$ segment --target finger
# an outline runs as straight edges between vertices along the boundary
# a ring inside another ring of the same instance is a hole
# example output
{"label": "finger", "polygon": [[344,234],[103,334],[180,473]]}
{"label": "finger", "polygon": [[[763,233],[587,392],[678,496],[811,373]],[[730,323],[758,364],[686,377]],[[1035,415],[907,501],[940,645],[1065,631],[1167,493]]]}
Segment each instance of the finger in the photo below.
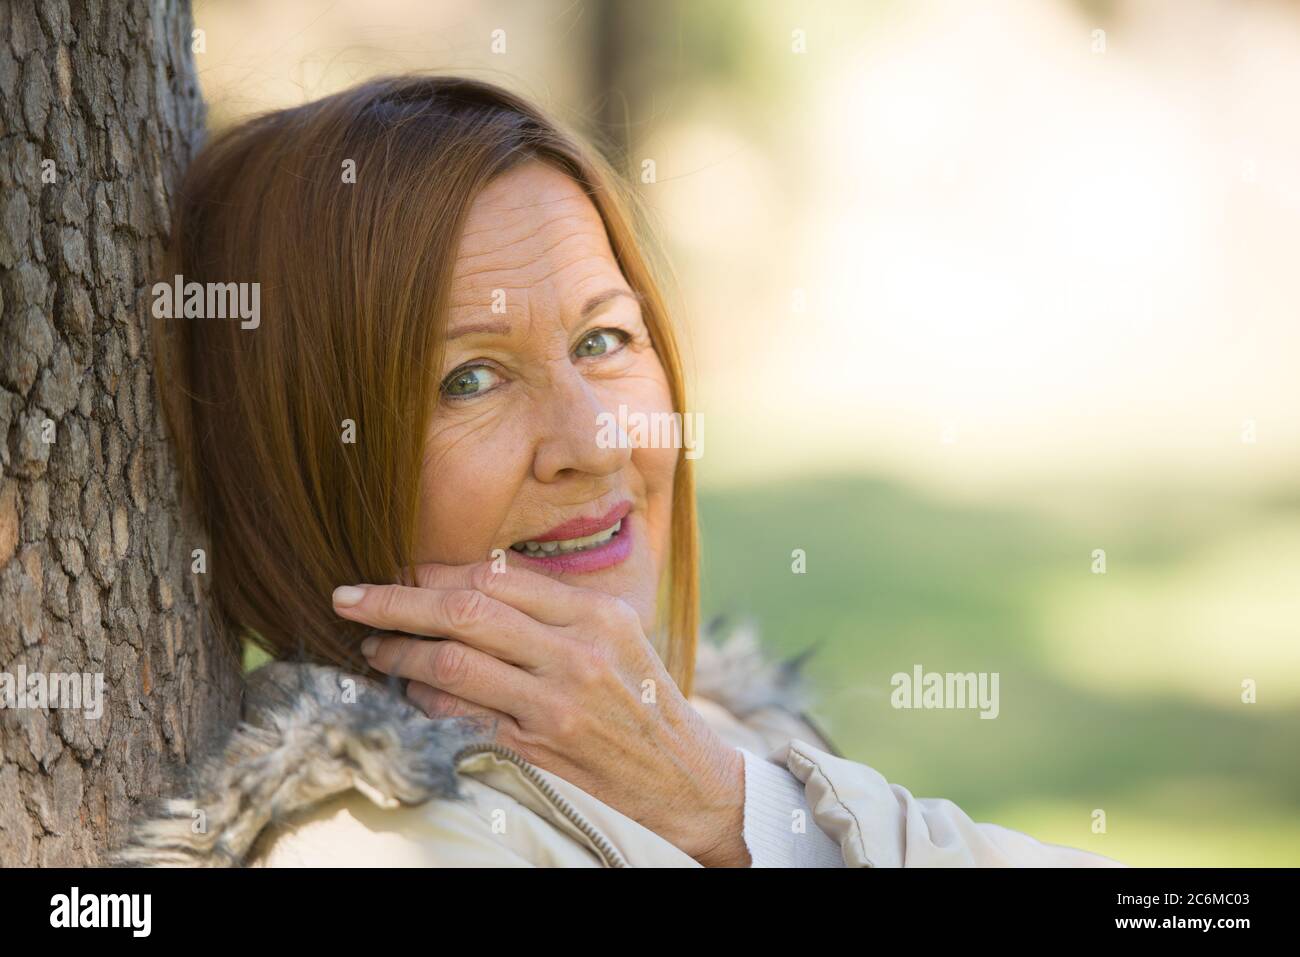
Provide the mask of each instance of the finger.
{"label": "finger", "polygon": [[412,568],[415,584],[427,589],[470,589],[480,591],[521,611],[540,622],[558,626],[569,625],[580,619],[593,600],[593,593],[586,589],[572,586],[526,568],[510,565],[498,566],[493,562],[482,562],[467,565],[421,564]]}
{"label": "finger", "polygon": [[472,720],[496,737],[519,727],[512,716],[498,711],[480,706],[450,693],[421,682],[412,680],[407,685],[406,696],[429,717],[434,719],[453,718],[463,718]]}
{"label": "finger", "polygon": [[479,706],[517,716],[522,712],[530,712],[530,703],[535,699],[537,680],[526,672],[462,642],[451,640],[433,641],[389,635],[368,637],[361,646],[370,666],[389,675],[427,684]]}
{"label": "finger", "polygon": [[464,589],[434,589],[396,585],[344,586],[334,591],[334,609],[342,617],[368,624],[378,629],[432,637],[455,638],[498,658],[525,668],[534,668],[553,657],[558,636],[549,635],[547,627],[520,610],[476,590]]}

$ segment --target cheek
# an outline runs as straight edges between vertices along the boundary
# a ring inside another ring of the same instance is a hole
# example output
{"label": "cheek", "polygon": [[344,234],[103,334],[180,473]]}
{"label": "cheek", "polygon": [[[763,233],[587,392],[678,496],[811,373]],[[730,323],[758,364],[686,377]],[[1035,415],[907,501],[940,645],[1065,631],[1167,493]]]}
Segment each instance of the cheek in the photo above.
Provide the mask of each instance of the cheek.
{"label": "cheek", "polygon": [[[670,542],[674,484],[680,453],[676,447],[650,446],[633,448],[630,467],[636,474],[645,496],[645,523],[648,540],[657,575],[662,574]],[[674,407],[666,375],[656,355],[648,352],[637,365],[636,373],[619,382],[614,391],[618,394],[606,396],[611,411],[619,404],[626,405],[629,416],[641,413],[648,415],[671,413]]]}
{"label": "cheek", "polygon": [[641,448],[633,451],[632,464],[644,484],[646,500],[645,519],[648,540],[657,574],[662,574],[670,541],[674,483],[679,454],[676,449],[662,448]]}
{"label": "cheek", "polygon": [[415,549],[415,561],[460,564],[491,559],[490,548],[508,515],[527,465],[520,452],[527,447],[506,429],[484,424],[458,424],[440,428],[435,424],[427,441],[420,483],[420,500]]}

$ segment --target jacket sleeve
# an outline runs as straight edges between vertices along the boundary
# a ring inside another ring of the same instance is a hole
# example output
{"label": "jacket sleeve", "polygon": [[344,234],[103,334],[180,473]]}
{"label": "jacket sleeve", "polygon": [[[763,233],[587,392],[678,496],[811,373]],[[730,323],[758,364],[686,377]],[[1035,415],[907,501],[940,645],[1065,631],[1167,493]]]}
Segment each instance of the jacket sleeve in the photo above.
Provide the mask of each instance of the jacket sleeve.
{"label": "jacket sleeve", "polygon": [[782,764],[801,781],[816,824],[839,845],[847,867],[1112,867],[1125,866],[1101,855],[1036,840],[1024,834],[992,824],[975,822],[948,799],[917,799],[905,788],[888,782],[871,767],[826,753],[797,738],[772,752],[769,758]]}

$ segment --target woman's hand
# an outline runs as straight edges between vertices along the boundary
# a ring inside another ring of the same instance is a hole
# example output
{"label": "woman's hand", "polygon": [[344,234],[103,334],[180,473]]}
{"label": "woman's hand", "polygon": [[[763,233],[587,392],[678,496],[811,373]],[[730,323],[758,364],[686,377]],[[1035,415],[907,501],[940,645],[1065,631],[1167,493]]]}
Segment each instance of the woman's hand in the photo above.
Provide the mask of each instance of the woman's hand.
{"label": "woman's hand", "polygon": [[706,866],[749,866],[750,858],[743,839],[744,771],[742,755],[719,738],[681,694],[643,632],[638,615],[627,603],[603,593],[575,587],[515,566],[498,573],[485,563],[465,566],[423,565],[414,569],[418,587],[391,585],[344,586],[333,594],[338,615],[386,631],[444,639],[435,641],[388,634],[367,638],[361,648],[372,668],[410,680],[407,695],[430,716],[480,716],[496,720],[496,741],[577,786],[655,832]]}

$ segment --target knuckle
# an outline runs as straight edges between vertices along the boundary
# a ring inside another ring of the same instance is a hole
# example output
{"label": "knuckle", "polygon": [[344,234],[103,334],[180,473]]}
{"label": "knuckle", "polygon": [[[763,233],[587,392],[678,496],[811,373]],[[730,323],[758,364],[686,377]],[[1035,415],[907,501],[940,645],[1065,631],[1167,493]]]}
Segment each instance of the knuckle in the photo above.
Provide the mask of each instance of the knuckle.
{"label": "knuckle", "polygon": [[639,626],[640,622],[639,616],[629,603],[621,599],[610,597],[600,603],[599,612],[601,621],[615,633],[621,633]]}
{"label": "knuckle", "polygon": [[580,688],[588,691],[599,688],[608,678],[613,671],[613,658],[609,645],[598,640],[588,643],[585,653],[579,655],[574,665],[573,678]]}
{"label": "knuckle", "polygon": [[419,564],[414,566],[413,572],[414,582],[417,587],[428,589],[432,589],[437,587],[437,579],[434,566],[429,564]]}
{"label": "knuckle", "polygon": [[428,717],[436,719],[458,717],[465,713],[464,703],[456,697],[426,684],[421,684],[411,688],[408,692],[409,696]]}
{"label": "knuckle", "polygon": [[445,603],[448,619],[454,627],[467,628],[479,623],[486,616],[488,599],[482,592],[473,590],[459,590],[450,593],[447,597]]}
{"label": "knuckle", "polygon": [[443,718],[459,717],[463,710],[458,700],[451,695],[439,694],[430,697],[427,712],[430,717]]}
{"label": "knuckle", "polygon": [[567,741],[575,739],[578,735],[580,722],[572,710],[566,709],[553,716],[551,723],[551,734],[557,741]]}
{"label": "knuckle", "polygon": [[496,583],[497,576],[490,563],[480,562],[471,567],[469,574],[469,582],[471,589],[491,596]]}
{"label": "knuckle", "polygon": [[456,642],[446,641],[437,643],[437,647],[431,652],[430,663],[430,673],[435,684],[440,687],[455,687],[461,685],[466,680],[471,666],[470,659],[465,646]]}

